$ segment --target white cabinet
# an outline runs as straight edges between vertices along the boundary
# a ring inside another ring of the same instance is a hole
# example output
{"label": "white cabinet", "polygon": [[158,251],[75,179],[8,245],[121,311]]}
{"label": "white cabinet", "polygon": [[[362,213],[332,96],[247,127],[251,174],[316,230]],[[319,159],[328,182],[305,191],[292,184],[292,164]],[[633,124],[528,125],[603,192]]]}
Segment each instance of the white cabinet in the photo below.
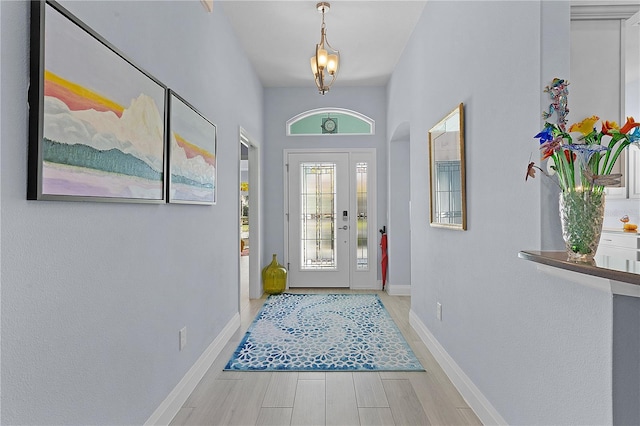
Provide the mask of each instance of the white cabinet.
{"label": "white cabinet", "polygon": [[601,235],[600,244],[606,247],[617,248],[638,251],[638,234],[634,232],[613,231],[609,231],[603,230]]}
{"label": "white cabinet", "polygon": [[631,272],[640,272],[640,238],[636,232],[630,233],[614,230],[603,230],[597,252],[598,260],[598,266],[616,270]]}

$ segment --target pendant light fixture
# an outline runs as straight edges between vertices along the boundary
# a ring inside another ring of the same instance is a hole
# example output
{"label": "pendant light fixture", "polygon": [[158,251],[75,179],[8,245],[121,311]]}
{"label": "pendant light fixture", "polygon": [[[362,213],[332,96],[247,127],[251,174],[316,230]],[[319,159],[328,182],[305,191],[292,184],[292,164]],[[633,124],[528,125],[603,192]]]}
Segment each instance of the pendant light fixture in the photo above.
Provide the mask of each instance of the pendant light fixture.
{"label": "pendant light fixture", "polygon": [[[330,89],[336,78],[339,65],[339,51],[335,49],[331,46],[326,38],[326,30],[324,18],[325,13],[329,11],[330,7],[330,2],[319,2],[316,6],[317,10],[322,13],[321,38],[319,44],[316,44],[315,55],[310,58],[310,62],[316,85],[320,94],[324,95]],[[330,76],[331,78],[327,85]]]}

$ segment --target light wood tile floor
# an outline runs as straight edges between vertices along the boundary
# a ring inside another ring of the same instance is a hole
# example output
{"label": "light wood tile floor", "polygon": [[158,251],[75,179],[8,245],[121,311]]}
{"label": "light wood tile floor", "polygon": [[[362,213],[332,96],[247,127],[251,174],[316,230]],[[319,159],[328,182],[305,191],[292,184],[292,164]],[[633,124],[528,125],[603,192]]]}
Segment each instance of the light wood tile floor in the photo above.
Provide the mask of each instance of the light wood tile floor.
{"label": "light wood tile floor", "polygon": [[[426,371],[422,372],[233,372],[222,371],[265,299],[251,300],[248,310],[241,313],[241,327],[229,342],[173,420],[172,425],[276,425],[400,425],[482,425],[479,420],[468,406],[409,324],[410,296],[390,296],[381,291],[377,293]],[[331,289],[290,290],[290,292],[309,293],[358,293],[358,291]]]}

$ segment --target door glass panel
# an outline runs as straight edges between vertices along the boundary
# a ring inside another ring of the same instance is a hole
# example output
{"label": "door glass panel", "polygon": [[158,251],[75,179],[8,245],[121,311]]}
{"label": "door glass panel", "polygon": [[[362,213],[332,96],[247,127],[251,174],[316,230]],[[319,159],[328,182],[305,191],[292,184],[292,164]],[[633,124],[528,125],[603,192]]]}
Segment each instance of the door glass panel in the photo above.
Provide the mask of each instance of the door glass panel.
{"label": "door glass panel", "polygon": [[336,190],[336,163],[320,163],[315,162],[311,163],[301,163],[301,215],[300,219],[301,239],[301,270],[335,270],[337,267],[335,247],[336,247],[335,222],[337,215],[335,202]]}
{"label": "door glass panel", "polygon": [[356,222],[357,230],[357,253],[356,257],[358,270],[368,270],[368,237],[367,200],[367,162],[360,162],[356,164],[356,184],[357,206],[357,218]]}

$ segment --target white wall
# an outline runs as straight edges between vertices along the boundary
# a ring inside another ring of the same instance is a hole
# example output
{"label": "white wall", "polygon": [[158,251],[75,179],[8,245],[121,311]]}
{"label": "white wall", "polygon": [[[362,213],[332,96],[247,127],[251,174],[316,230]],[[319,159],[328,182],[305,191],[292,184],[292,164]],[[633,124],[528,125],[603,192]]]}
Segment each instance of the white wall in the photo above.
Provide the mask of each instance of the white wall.
{"label": "white wall", "polygon": [[[639,117],[640,103],[637,95],[640,72],[637,66],[639,34],[638,26],[625,27],[625,19],[576,20],[571,22],[571,73],[569,91],[569,103],[570,111],[568,124],[576,122],[592,115],[597,115],[603,120],[615,121],[621,125],[625,122],[626,117]],[[609,190],[606,200],[604,226],[612,228],[621,228],[619,218],[626,214],[632,223],[640,222],[640,200],[626,198],[627,188]],[[620,158],[616,166],[623,169],[613,170],[623,174],[626,151]],[[625,75],[627,84],[621,82],[621,69],[627,63]],[[632,41],[633,48],[625,51],[625,42]],[[620,62],[621,51],[624,60]],[[599,52],[596,56],[593,52]]]}
{"label": "white wall", "polygon": [[[2,175],[0,172],[0,235],[2,235]],[[0,250],[0,318],[2,318],[2,305],[1,301],[2,287],[1,273],[2,269],[2,250]],[[1,46],[2,34],[2,9],[0,6],[0,44]],[[2,135],[2,103],[0,102],[0,135]],[[2,80],[2,60],[0,54],[0,83]],[[2,404],[0,398],[0,423],[2,418]],[[3,98],[3,91],[1,83],[0,86],[0,100]],[[0,164],[2,164],[2,151],[0,148]],[[1,344],[1,331],[0,333],[0,346]],[[1,351],[1,345],[0,347],[0,353]],[[1,239],[0,244],[1,246]]]}
{"label": "white wall", "polygon": [[[462,1],[458,2],[429,2],[388,86],[388,129],[395,129],[401,122],[410,121],[411,183],[411,276],[412,310],[494,409],[509,424],[611,424],[611,295],[538,272],[534,264],[517,258],[518,251],[558,243],[559,233],[546,233],[556,225],[557,199],[539,178],[525,183],[525,169],[530,158],[538,158],[538,142],[532,137],[540,130],[544,99],[542,88],[554,78],[568,74],[569,36],[569,2],[524,1],[520,2]],[[465,102],[468,231],[464,232],[429,227],[428,156],[427,130],[459,102]],[[442,322],[436,319],[436,302],[442,303]]]}
{"label": "white wall", "polygon": [[[387,176],[387,160],[385,142],[386,129],[385,120],[385,89],[381,87],[341,87],[338,79],[329,94],[319,95],[311,79],[310,86],[305,88],[269,88],[265,90],[265,140],[263,152],[263,191],[264,221],[266,225],[262,264],[266,265],[273,253],[277,254],[279,259],[284,259],[284,210],[283,149],[364,148],[376,148],[377,176]],[[359,112],[375,120],[375,135],[286,136],[286,121],[302,112],[322,107],[331,107],[344,108]],[[385,180],[378,178],[377,183],[377,210],[378,224],[370,224],[378,229],[384,225],[383,221],[386,216],[387,201]],[[372,259],[380,272],[379,249]]]}
{"label": "white wall", "polygon": [[621,45],[621,36],[622,20],[581,20],[571,22],[571,76],[569,88],[569,105],[568,124],[578,122],[595,114],[603,120],[615,121],[621,124],[624,113],[620,95],[621,83],[621,67],[620,56],[623,49]]}
{"label": "white wall", "polygon": [[[126,2],[66,1],[62,4],[159,80],[175,90],[218,126],[218,199],[217,206],[155,205],[73,202],[39,202],[26,200],[27,152],[27,102],[29,43],[29,3],[24,1],[0,2],[2,37],[1,159],[2,205],[1,227],[2,333],[2,424],[143,424],[234,315],[238,306],[238,226],[238,200],[238,129],[240,125],[259,138],[262,134],[262,88],[220,9],[209,15],[198,1]],[[178,329],[188,327],[188,342],[184,351],[178,351]]]}

